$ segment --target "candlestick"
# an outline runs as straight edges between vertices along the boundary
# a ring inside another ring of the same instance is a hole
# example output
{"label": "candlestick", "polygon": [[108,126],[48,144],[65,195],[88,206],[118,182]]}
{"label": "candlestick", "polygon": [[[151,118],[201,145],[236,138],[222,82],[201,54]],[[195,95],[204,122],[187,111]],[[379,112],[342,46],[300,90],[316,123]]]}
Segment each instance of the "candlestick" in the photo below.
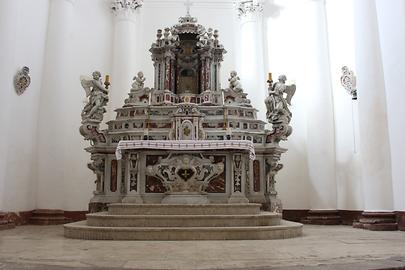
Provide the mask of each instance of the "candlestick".
{"label": "candlestick", "polygon": [[106,88],[107,90],[111,84],[110,81],[110,76],[109,75],[105,75],[105,80],[104,84]]}
{"label": "candlestick", "polygon": [[268,73],[268,81],[273,81],[272,77],[272,73]]}

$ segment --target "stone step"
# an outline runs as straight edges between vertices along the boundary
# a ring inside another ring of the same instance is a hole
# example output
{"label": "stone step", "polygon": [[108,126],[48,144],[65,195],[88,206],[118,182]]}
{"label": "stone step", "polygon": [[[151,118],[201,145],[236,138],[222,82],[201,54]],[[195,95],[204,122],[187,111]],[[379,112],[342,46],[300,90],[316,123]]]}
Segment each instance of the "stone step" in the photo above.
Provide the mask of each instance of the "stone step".
{"label": "stone step", "polygon": [[280,224],[281,214],[267,212],[263,212],[259,214],[249,215],[111,215],[106,212],[90,214],[87,215],[87,226],[106,227],[232,227],[255,226],[272,226]]}
{"label": "stone step", "polygon": [[45,209],[37,209],[32,212],[32,216],[29,219],[29,224],[38,225],[56,225],[68,223],[72,220],[65,218],[63,210]]}
{"label": "stone step", "polygon": [[188,205],[182,204],[140,204],[120,203],[108,204],[108,213],[115,215],[234,215],[255,214],[259,214],[261,204],[248,203],[244,204],[206,204],[198,205],[192,204]]}
{"label": "stone step", "polygon": [[302,235],[302,224],[288,221],[282,220],[280,225],[272,226],[259,226],[237,227],[98,227],[88,226],[85,221],[76,222],[64,225],[64,235],[68,238],[92,240],[159,240],[163,241],[170,240],[256,240],[279,239],[297,237]]}

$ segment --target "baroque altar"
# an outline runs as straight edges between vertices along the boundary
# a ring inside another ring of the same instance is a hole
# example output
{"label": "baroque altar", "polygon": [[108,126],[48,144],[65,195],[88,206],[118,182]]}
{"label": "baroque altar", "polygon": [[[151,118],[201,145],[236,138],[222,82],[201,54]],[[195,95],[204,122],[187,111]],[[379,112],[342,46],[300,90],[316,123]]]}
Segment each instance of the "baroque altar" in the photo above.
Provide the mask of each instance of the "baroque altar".
{"label": "baroque altar", "polygon": [[292,114],[289,109],[296,87],[285,85],[286,78],[283,74],[275,84],[269,76],[269,95],[265,101],[267,108],[267,120],[271,125],[271,130],[265,129],[266,122],[257,118],[257,111],[252,105],[242,86],[237,72],[232,71],[228,79],[229,85],[223,90],[220,85],[221,65],[226,50],[219,40],[219,31],[198,24],[197,19],[188,15],[180,18],[177,25],[157,30],[156,40],[150,48],[154,69],[153,88],[146,87],[144,74],[140,71],[135,75],[128,96],[122,107],[116,109],[116,118],[108,122],[106,130],[99,130],[108,100],[108,77],[103,85],[100,72],[93,72],[93,78],[81,77],[81,83],[88,97],[88,102],[83,110],[80,132],[92,145],[85,150],[91,154],[91,161],[87,166],[96,174],[94,195],[90,203],[90,212],[105,210],[107,205],[112,203],[161,204],[260,203],[265,210],[281,213],[282,206],[276,190],[276,174],[283,166],[280,162],[281,155],[288,150],[279,146],[280,141],[286,140],[292,131],[290,124]]}

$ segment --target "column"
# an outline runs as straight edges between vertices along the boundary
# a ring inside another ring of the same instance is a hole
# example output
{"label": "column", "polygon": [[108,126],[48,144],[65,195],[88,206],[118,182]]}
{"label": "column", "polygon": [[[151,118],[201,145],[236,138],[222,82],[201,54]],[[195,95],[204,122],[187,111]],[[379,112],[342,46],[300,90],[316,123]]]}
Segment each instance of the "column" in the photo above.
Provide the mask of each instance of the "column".
{"label": "column", "polygon": [[333,101],[329,55],[329,50],[325,4],[325,0],[313,0],[308,2],[308,12],[307,16],[311,20],[312,26],[308,31],[314,31],[308,35],[314,37],[309,41],[312,49],[308,52],[312,57],[313,61],[307,66],[311,71],[308,75],[307,79],[313,83],[308,91],[307,118],[307,147],[308,159],[310,202],[311,211],[303,222],[315,224],[338,224],[341,222],[337,209],[337,191],[335,163],[335,135]]}
{"label": "column", "polygon": [[6,173],[7,169],[7,162],[9,138],[7,129],[11,120],[11,106],[10,102],[12,95],[15,95],[13,81],[14,72],[10,67],[14,62],[14,50],[16,43],[16,34],[15,32],[17,28],[15,23],[18,12],[19,3],[16,1],[0,1],[0,34],[2,38],[2,42],[0,44],[0,59],[2,59],[0,63],[0,86],[2,90],[0,93],[0,122],[2,126],[2,132],[0,132],[0,153],[2,153],[0,157],[0,211],[5,210],[5,187],[7,179]]}
{"label": "column", "polygon": [[239,30],[239,53],[236,54],[238,58],[241,58],[238,70],[237,71],[241,79],[244,90],[251,102],[252,106],[258,109],[257,118],[266,122],[266,109],[264,101],[267,95],[266,77],[264,69],[264,55],[263,46],[264,42],[263,33],[263,2],[253,0],[251,1],[243,1],[238,4]]}
{"label": "column", "polygon": [[376,5],[374,0],[355,0],[354,5],[355,46],[357,79],[359,124],[361,165],[362,169],[362,181],[364,197],[364,209],[363,218],[358,226],[368,229],[391,230],[396,230],[395,215],[391,212],[393,209],[393,198],[391,168],[390,147],[388,128],[385,85],[380,45],[378,24],[376,10]]}
{"label": "column", "polygon": [[113,65],[111,80],[110,100],[108,106],[109,107],[106,121],[107,120],[115,119],[115,113],[113,110],[117,108],[122,107],[129,91],[131,89],[132,79],[137,72],[136,50],[137,20],[139,14],[139,10],[143,2],[142,0],[113,0],[111,6],[112,12],[114,16],[114,29],[113,52],[113,57],[112,61]]}
{"label": "column", "polygon": [[64,209],[64,199],[69,200],[65,194],[66,186],[69,182],[72,169],[70,166],[72,162],[68,160],[67,155],[72,149],[72,145],[70,141],[72,138],[71,133],[75,130],[72,129],[70,116],[72,112],[72,108],[76,108],[74,96],[77,94],[72,89],[78,88],[78,79],[77,75],[73,73],[72,56],[72,38],[74,21],[74,0],[51,0],[50,4],[43,78],[43,83],[41,92],[38,128],[38,173],[37,196],[37,207],[45,209]]}

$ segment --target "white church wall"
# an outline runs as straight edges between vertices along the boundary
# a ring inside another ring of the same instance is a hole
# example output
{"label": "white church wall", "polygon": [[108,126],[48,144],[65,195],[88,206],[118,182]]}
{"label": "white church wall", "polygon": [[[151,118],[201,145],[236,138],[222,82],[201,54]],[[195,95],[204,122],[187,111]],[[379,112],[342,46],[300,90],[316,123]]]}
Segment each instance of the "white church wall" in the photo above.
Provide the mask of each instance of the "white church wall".
{"label": "white church wall", "polygon": [[[342,74],[341,67],[346,66],[353,70],[355,68],[354,57],[354,34],[352,26],[353,24],[353,12],[351,2],[353,0],[342,0],[340,1],[327,1],[326,4],[329,42],[331,69],[331,73],[334,101],[335,134],[336,154],[336,169],[338,204],[338,209],[353,210],[358,210],[363,209],[363,198],[361,182],[361,166],[359,158],[359,142],[358,125],[357,102],[352,100],[350,95],[345,91],[340,82],[340,78]],[[342,20],[343,16],[346,19]]]}
{"label": "white church wall", "polygon": [[404,104],[405,96],[405,34],[405,2],[401,0],[386,1],[378,0],[376,1],[381,48],[384,72],[387,106],[388,123],[391,153],[392,179],[394,202],[394,210],[405,211],[405,199],[403,192],[405,189],[405,168],[404,164],[405,156],[405,145],[404,141],[405,135],[405,126],[404,122],[405,108]]}
{"label": "white church wall", "polygon": [[[48,0],[33,1],[27,0],[15,0],[11,1],[0,1],[1,20],[0,25],[1,47],[0,51],[1,67],[1,96],[0,100],[1,108],[0,114],[2,125],[0,166],[0,193],[0,209],[8,211],[22,211],[31,210],[35,205],[36,168],[35,164],[36,156],[37,121],[41,84],[48,6]],[[31,85],[20,97],[15,92],[13,84],[13,78],[16,72],[23,66],[30,67]]]}

